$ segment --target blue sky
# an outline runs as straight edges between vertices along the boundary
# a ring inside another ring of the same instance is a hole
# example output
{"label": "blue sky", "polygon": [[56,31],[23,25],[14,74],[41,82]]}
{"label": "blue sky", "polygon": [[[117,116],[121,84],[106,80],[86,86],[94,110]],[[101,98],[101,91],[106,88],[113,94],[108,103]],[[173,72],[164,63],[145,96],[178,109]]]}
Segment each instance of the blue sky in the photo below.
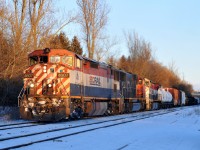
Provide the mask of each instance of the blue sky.
{"label": "blue sky", "polygon": [[[106,32],[112,37],[116,37],[120,38],[120,48],[124,51],[123,53],[127,54],[127,50],[123,31],[135,31],[142,37],[146,40],[151,43],[154,54],[158,61],[167,66],[173,62],[178,70],[180,76],[193,85],[195,90],[200,91],[200,71],[197,67],[200,63],[200,19],[200,1],[196,0],[128,0],[124,1],[120,0],[107,0],[108,5],[111,9],[109,16],[109,20],[108,24],[106,28]],[[76,11],[77,7],[76,4],[76,0],[60,0],[61,6],[65,6],[65,10],[71,10]],[[80,31],[74,24],[69,27],[65,28],[66,34],[73,36],[74,34],[79,35]]]}

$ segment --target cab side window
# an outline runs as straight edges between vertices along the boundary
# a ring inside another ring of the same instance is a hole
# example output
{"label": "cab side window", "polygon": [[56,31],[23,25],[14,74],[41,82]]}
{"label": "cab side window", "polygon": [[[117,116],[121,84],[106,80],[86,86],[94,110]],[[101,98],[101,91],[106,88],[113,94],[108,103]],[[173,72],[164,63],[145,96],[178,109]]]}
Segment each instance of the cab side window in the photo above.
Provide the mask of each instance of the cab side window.
{"label": "cab side window", "polygon": [[76,66],[77,68],[81,68],[81,62],[79,58],[76,58]]}
{"label": "cab side window", "polygon": [[145,86],[149,87],[150,85],[149,81],[145,81]]}
{"label": "cab side window", "polygon": [[29,64],[30,66],[38,63],[38,57],[37,56],[33,56],[29,58]]}

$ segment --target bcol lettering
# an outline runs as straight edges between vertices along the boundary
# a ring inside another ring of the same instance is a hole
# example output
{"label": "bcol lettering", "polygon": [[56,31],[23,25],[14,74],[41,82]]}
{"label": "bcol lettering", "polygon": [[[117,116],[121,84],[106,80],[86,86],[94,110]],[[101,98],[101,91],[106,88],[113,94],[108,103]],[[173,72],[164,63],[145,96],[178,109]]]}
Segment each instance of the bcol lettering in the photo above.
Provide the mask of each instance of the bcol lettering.
{"label": "bcol lettering", "polygon": [[89,83],[90,81],[90,85],[94,85],[101,86],[100,77],[90,76]]}

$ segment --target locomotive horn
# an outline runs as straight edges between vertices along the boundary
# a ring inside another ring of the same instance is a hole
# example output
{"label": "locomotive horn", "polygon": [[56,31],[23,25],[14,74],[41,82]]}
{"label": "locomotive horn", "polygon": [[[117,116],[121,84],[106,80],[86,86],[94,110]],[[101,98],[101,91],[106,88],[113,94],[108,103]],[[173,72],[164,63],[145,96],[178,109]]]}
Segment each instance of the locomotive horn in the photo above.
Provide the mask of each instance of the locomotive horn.
{"label": "locomotive horn", "polygon": [[43,49],[44,53],[49,53],[50,52],[50,48],[47,48]]}

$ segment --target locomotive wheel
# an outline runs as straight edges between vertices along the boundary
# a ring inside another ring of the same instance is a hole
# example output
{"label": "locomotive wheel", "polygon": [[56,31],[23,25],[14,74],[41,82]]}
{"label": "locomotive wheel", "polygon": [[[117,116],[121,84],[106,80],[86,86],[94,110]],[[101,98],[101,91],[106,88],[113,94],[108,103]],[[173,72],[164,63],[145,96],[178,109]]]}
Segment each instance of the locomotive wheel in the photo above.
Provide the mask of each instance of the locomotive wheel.
{"label": "locomotive wheel", "polygon": [[79,108],[75,109],[78,115],[77,118],[79,119],[83,118],[83,111],[81,107],[77,107]]}
{"label": "locomotive wheel", "polygon": [[70,117],[71,118],[75,119],[79,119],[83,118],[83,111],[81,107],[76,107],[78,108],[75,108]]}

